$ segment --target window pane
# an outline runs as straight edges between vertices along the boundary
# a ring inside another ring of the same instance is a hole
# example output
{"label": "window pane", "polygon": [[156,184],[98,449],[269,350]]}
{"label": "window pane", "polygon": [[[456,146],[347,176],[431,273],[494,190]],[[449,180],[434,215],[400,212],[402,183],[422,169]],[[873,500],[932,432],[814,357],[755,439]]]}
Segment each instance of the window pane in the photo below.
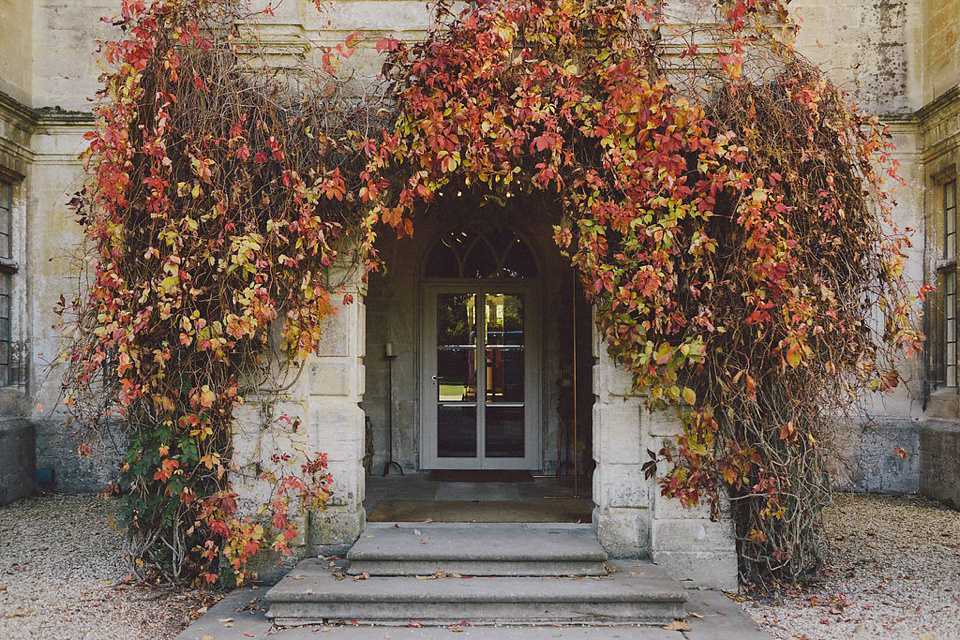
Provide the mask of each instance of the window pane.
{"label": "window pane", "polygon": [[441,241],[436,244],[430,254],[427,261],[425,271],[425,276],[430,277],[459,278],[460,274],[457,256],[453,250]]}
{"label": "window pane", "polygon": [[524,363],[525,355],[522,348],[491,348],[486,350],[486,401],[491,402],[524,402]]}
{"label": "window pane", "polygon": [[945,382],[948,387],[957,387],[957,308],[956,271],[952,270],[944,275],[944,341],[945,345],[944,354],[944,364]]}
{"label": "window pane", "polygon": [[12,258],[11,245],[12,201],[12,185],[5,183],[0,183],[0,258]]}
{"label": "window pane", "polygon": [[0,385],[5,386],[13,383],[12,376],[13,369],[12,354],[12,338],[10,304],[11,296],[12,276],[8,274],[0,274]]}
{"label": "window pane", "polygon": [[451,406],[439,405],[437,431],[438,445],[437,456],[442,458],[447,457],[477,457],[477,415],[475,406]]}
{"label": "window pane", "polygon": [[509,345],[522,346],[524,342],[523,318],[524,314],[524,299],[522,294],[489,294],[485,296],[486,318],[486,345]]}
{"label": "window pane", "polygon": [[487,242],[482,238],[478,238],[470,249],[464,262],[463,276],[467,278],[486,278],[496,276],[498,269],[497,262]]}
{"label": "window pane", "polygon": [[944,258],[949,259],[956,257],[957,247],[956,208],[956,180],[947,183],[944,187],[944,231],[945,235]]}
{"label": "window pane", "polygon": [[437,374],[438,402],[474,402],[476,398],[476,380],[475,349],[445,349],[441,348],[438,352]]}
{"label": "window pane", "polygon": [[504,277],[520,278],[535,277],[537,273],[536,263],[527,245],[517,238],[505,258],[501,272]]}
{"label": "window pane", "polygon": [[524,407],[514,407],[487,406],[486,411],[485,434],[485,455],[494,458],[521,458],[525,456],[524,437]]}
{"label": "window pane", "polygon": [[449,294],[437,294],[437,317],[438,345],[445,346],[460,346],[464,347],[475,345],[476,339],[475,314],[475,294],[469,293],[453,293]]}

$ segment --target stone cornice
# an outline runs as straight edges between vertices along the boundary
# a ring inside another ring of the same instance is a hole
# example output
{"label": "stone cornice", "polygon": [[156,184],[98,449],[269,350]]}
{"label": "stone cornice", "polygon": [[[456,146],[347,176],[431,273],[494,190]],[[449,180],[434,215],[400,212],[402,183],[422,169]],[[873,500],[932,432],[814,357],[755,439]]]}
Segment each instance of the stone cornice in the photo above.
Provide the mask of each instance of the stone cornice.
{"label": "stone cornice", "polygon": [[92,126],[95,122],[95,118],[91,112],[81,111],[68,111],[58,107],[47,107],[36,110],[38,120],[36,124],[40,127],[73,127],[82,126],[87,127]]}
{"label": "stone cornice", "polygon": [[29,131],[35,126],[38,120],[38,115],[36,111],[24,105],[4,92],[0,91],[0,117],[14,122],[20,127]]}
{"label": "stone cornice", "polygon": [[925,105],[913,115],[921,121],[925,121],[942,111],[948,109],[952,106],[956,108],[960,108],[960,85],[956,85],[941,95],[931,102]]}

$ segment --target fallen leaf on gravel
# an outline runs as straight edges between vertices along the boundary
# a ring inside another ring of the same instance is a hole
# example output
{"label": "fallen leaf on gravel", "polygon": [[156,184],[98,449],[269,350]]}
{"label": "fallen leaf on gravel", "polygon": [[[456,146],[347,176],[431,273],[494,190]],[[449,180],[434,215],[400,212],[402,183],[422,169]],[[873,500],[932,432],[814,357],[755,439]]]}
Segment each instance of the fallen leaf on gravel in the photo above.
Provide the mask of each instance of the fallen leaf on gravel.
{"label": "fallen leaf on gravel", "polygon": [[368,572],[363,572],[363,574],[354,577],[352,581],[359,581],[366,580],[370,578],[370,576]]}
{"label": "fallen leaf on gravel", "polygon": [[691,631],[692,627],[682,620],[675,620],[662,628],[666,630],[677,631]]}
{"label": "fallen leaf on gravel", "polygon": [[702,619],[704,616],[698,613],[694,612],[686,612],[691,616],[700,619]]}
{"label": "fallen leaf on gravel", "polygon": [[456,626],[452,626],[447,628],[452,632],[463,632],[464,630],[463,628]]}
{"label": "fallen leaf on gravel", "polygon": [[231,618],[224,618],[219,619],[217,620],[221,623],[229,623],[234,622],[234,618],[230,617]]}
{"label": "fallen leaf on gravel", "polygon": [[204,635],[201,640],[215,640],[213,636],[208,635]]}
{"label": "fallen leaf on gravel", "polygon": [[406,626],[409,628],[422,628],[423,625],[417,621],[413,620],[410,620],[409,624]]}
{"label": "fallen leaf on gravel", "polygon": [[291,577],[295,580],[300,580],[305,579],[305,576],[303,575],[296,575]]}

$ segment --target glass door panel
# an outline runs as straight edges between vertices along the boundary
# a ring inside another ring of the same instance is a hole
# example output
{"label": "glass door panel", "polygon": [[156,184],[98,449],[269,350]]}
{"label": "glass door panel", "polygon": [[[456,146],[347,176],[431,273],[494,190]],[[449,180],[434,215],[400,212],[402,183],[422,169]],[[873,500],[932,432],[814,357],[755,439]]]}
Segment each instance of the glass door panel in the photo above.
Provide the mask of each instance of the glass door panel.
{"label": "glass door panel", "polygon": [[525,431],[524,408],[522,404],[518,406],[490,405],[485,406],[485,422],[484,445],[485,456],[489,458],[524,458],[526,454],[525,449]]}
{"label": "glass door panel", "polygon": [[524,300],[522,294],[488,293],[483,297],[484,319],[484,344],[485,364],[483,416],[484,456],[498,458],[523,458],[525,454],[525,422],[524,418],[525,392]]}
{"label": "glass door panel", "polygon": [[479,427],[477,409],[477,322],[476,293],[439,293],[437,297],[437,320],[436,381],[437,458],[477,458]]}
{"label": "glass door panel", "polygon": [[507,291],[492,287],[451,285],[448,289],[430,292],[430,312],[436,324],[431,327],[425,343],[428,347],[426,365],[427,382],[424,398],[431,408],[426,411],[425,456],[430,468],[493,469],[536,468],[538,443],[533,441],[536,425],[536,404],[531,402],[531,389],[536,389],[529,331],[529,292]]}

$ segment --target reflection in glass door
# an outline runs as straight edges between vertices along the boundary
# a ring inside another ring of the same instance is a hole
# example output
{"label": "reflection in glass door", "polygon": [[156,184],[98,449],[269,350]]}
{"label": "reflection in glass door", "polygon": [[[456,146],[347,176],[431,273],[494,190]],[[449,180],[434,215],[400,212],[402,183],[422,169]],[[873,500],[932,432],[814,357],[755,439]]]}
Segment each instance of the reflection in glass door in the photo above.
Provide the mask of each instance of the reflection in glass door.
{"label": "reflection in glass door", "polygon": [[526,328],[528,312],[523,291],[509,292],[474,288],[470,290],[434,292],[435,343],[425,364],[430,377],[426,387],[431,391],[429,414],[424,426],[432,431],[425,440],[427,465],[439,468],[534,468],[530,438],[528,349]]}

